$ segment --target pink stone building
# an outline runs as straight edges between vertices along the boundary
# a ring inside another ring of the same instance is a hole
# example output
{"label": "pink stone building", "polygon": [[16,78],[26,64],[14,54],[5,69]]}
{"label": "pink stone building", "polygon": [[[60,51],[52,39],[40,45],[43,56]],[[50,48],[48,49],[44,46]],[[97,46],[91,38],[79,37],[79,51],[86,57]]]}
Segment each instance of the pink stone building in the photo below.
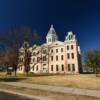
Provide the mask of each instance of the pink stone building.
{"label": "pink stone building", "polygon": [[[80,72],[81,65],[81,61],[80,56],[81,56],[80,47],[78,45],[77,40],[74,34],[72,33],[74,32],[68,32],[66,37],[65,35],[65,40],[62,42],[58,40],[58,37],[56,32],[52,24],[50,28],[50,29],[47,34],[46,39],[46,43],[45,43],[40,46],[34,45],[33,46],[29,48],[29,50],[31,53],[30,71],[30,72],[37,73],[59,73],[63,74],[63,73],[67,74],[65,73],[70,73],[75,74]],[[23,73],[24,71],[24,48],[22,48],[24,47],[20,48],[20,53],[21,55],[19,57],[20,63],[17,65],[19,66],[18,71],[19,73]]]}

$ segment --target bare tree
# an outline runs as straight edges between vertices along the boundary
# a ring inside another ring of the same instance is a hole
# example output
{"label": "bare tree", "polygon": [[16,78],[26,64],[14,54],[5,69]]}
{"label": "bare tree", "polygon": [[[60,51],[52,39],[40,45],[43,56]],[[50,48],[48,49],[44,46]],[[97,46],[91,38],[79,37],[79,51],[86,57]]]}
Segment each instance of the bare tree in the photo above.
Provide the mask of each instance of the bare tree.
{"label": "bare tree", "polygon": [[[29,43],[33,41],[34,41],[33,36],[32,38],[33,34],[30,30],[29,28],[24,26],[25,27],[22,27],[18,30],[15,29],[8,32],[4,33],[4,36],[3,33],[1,37],[0,35],[0,43],[4,44],[6,46],[5,50],[6,48],[5,53],[6,57],[1,59],[5,59],[5,61],[3,62],[2,60],[3,64],[5,62],[8,64],[8,62],[14,67],[15,76],[16,76],[16,72],[18,67],[17,64],[18,66],[19,53],[19,49],[24,41],[28,41]],[[12,54],[10,50],[9,52],[9,48],[13,49],[12,52],[13,52]],[[12,56],[13,59],[11,61],[10,58],[9,59],[10,56]],[[9,53],[9,56],[8,58],[8,56],[7,56]],[[7,61],[8,59],[9,61]]]}

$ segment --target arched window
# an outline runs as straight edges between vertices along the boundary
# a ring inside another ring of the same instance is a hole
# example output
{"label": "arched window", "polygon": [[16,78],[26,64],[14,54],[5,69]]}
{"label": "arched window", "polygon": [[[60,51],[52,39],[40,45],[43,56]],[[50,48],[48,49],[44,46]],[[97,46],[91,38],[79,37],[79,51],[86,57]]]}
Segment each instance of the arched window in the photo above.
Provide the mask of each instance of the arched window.
{"label": "arched window", "polygon": [[63,68],[61,68],[63,72],[64,70],[64,66],[63,63],[61,67]]}
{"label": "arched window", "polygon": [[73,49],[73,45],[71,45],[71,49]]}
{"label": "arched window", "polygon": [[58,56],[56,56],[56,61],[58,61]]}
{"label": "arched window", "polygon": [[38,64],[36,67],[36,71],[38,71]]}
{"label": "arched window", "polygon": [[57,64],[56,67],[56,71],[60,70],[59,69]]}
{"label": "arched window", "polygon": [[72,64],[72,71],[75,71],[75,64]]}
{"label": "arched window", "polygon": [[68,64],[68,71],[71,71],[70,64]]}
{"label": "arched window", "polygon": [[74,53],[70,54],[72,55],[72,59],[74,59]]}
{"label": "arched window", "polygon": [[63,52],[63,48],[61,48],[61,52]]}
{"label": "arched window", "polygon": [[65,59],[64,58],[63,54],[62,56],[61,54],[61,60]]}
{"label": "arched window", "polygon": [[53,71],[53,65],[51,65],[51,71]]}
{"label": "arched window", "polygon": [[32,67],[33,69],[34,72],[34,66]]}
{"label": "arched window", "polygon": [[67,50],[69,50],[69,46],[67,46]]}

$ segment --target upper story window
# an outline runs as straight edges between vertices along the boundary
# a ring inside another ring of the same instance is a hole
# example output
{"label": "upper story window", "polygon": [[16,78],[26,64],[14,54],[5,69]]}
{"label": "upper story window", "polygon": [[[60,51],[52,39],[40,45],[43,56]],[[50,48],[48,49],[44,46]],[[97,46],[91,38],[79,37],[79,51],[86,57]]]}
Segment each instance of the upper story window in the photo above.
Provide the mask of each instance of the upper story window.
{"label": "upper story window", "polygon": [[58,61],[58,56],[56,56],[56,61]]}
{"label": "upper story window", "polygon": [[46,61],[46,56],[43,56],[43,61]]}
{"label": "upper story window", "polygon": [[71,38],[69,34],[69,36],[69,41]]}
{"label": "upper story window", "polygon": [[37,51],[37,55],[38,54],[41,52]]}
{"label": "upper story window", "polygon": [[53,53],[53,49],[51,49],[51,53]]}
{"label": "upper story window", "polygon": [[74,48],[72,44],[71,47],[72,50]]}
{"label": "upper story window", "polygon": [[74,59],[74,53],[70,54],[72,55],[72,59]]}
{"label": "upper story window", "polygon": [[43,53],[46,54],[46,50],[43,50]]}
{"label": "upper story window", "polygon": [[51,38],[48,38],[48,42],[51,42]]}
{"label": "upper story window", "polygon": [[67,58],[70,59],[70,55],[71,54],[67,53]]}
{"label": "upper story window", "polygon": [[61,48],[61,52],[63,52],[63,48]]}
{"label": "upper story window", "polygon": [[35,62],[35,58],[33,58],[33,62]]}
{"label": "upper story window", "polygon": [[39,62],[40,61],[40,57],[37,57],[37,62]]}
{"label": "upper story window", "polygon": [[53,56],[51,56],[51,61],[53,61]]}
{"label": "upper story window", "polygon": [[60,70],[59,69],[57,64],[56,67],[56,71]]}
{"label": "upper story window", "polygon": [[61,54],[61,60],[65,59],[64,58],[63,54],[62,56]]}
{"label": "upper story window", "polygon": [[33,52],[33,56],[37,55],[36,54],[36,52]]}
{"label": "upper story window", "polygon": [[67,50],[69,50],[69,46],[67,46]]}
{"label": "upper story window", "polygon": [[69,40],[73,39],[73,35],[69,35]]}
{"label": "upper story window", "polygon": [[73,35],[70,35],[70,38],[73,39]]}
{"label": "upper story window", "polygon": [[56,49],[56,53],[58,53],[58,49]]}

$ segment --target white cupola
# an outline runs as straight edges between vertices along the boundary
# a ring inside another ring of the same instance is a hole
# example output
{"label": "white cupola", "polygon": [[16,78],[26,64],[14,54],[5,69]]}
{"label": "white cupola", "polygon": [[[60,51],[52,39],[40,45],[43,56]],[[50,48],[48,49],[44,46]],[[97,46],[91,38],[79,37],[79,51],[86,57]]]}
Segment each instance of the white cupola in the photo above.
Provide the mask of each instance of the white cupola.
{"label": "white cupola", "polygon": [[50,44],[58,40],[58,35],[57,37],[56,32],[52,24],[51,26],[48,33],[47,34],[46,39],[46,43],[49,44]]}

